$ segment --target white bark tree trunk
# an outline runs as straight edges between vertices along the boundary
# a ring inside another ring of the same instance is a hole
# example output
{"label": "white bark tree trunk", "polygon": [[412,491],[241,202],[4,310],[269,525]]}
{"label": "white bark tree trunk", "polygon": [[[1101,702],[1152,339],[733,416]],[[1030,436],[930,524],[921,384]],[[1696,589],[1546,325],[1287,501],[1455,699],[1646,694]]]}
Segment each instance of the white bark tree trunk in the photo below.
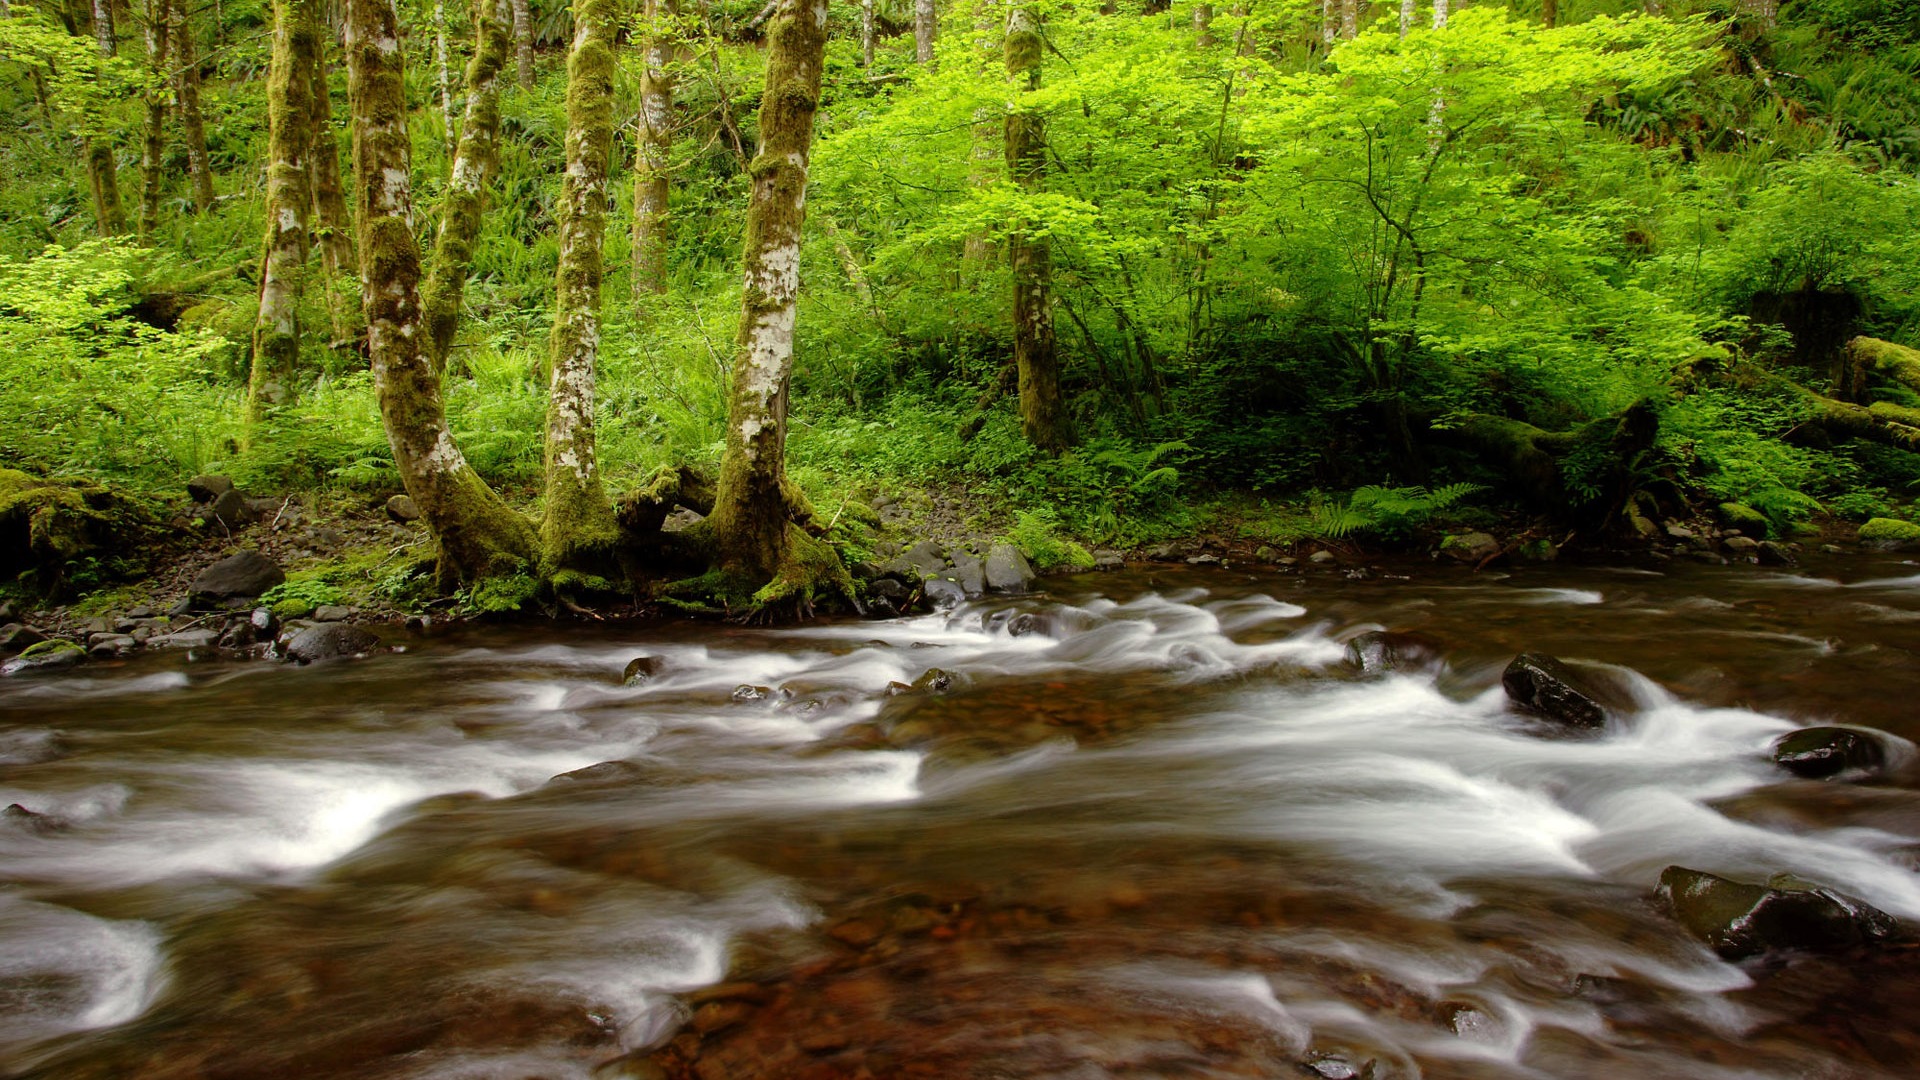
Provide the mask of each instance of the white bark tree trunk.
{"label": "white bark tree trunk", "polygon": [[304,288],[311,196],[309,162],[312,128],[313,63],[318,30],[312,0],[276,0],[274,37],[267,89],[268,127],[268,160],[263,255],[247,405],[249,421],[261,419],[267,407],[290,401],[302,335],[299,314]]}

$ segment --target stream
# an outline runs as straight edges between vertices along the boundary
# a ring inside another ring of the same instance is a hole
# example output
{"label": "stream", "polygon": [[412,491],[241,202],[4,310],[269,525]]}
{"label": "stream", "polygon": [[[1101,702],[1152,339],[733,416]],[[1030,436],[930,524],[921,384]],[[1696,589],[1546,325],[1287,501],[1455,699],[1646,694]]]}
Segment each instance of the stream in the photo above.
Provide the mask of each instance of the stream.
{"label": "stream", "polygon": [[[1867,782],[1798,780],[1768,760],[1770,742],[1798,726],[1844,722],[1920,741],[1920,567],[1891,556],[1814,557],[1800,569],[1545,566],[1491,574],[1412,561],[1369,576],[1169,569],[1047,579],[1045,595],[989,600],[937,615],[774,628],[694,624],[462,627],[360,662],[190,664],[176,651],[0,683],[0,801],[34,812],[0,818],[0,1076],[28,1078],[727,1078],[1546,1077],[1911,1077],[1920,1066],[1920,950],[1901,944],[1852,955],[1777,954],[1731,964],[1685,933],[1651,897],[1662,868],[1675,863],[1752,882],[1789,871],[1920,923],[1920,770],[1903,764]],[[1509,710],[1499,672],[1521,650],[1614,664],[1636,707],[1596,735],[1555,733]],[[1416,630],[1441,646],[1427,668],[1363,678],[1343,660],[1345,641],[1379,627]],[[656,657],[655,676],[622,686],[624,666]]]}

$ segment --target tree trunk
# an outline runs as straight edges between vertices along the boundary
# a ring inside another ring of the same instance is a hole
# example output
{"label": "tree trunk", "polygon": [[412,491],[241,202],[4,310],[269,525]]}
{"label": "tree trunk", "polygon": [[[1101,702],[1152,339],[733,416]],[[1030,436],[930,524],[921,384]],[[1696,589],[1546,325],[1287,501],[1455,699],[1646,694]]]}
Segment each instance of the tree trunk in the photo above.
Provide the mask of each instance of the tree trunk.
{"label": "tree trunk", "polygon": [[530,523],[507,507],[466,462],[447,425],[437,378],[426,354],[418,294],[419,254],[413,231],[410,185],[410,141],[398,17],[393,0],[351,0],[346,35],[363,300],[374,379],[385,428],[404,486],[438,541],[442,586],[469,585],[490,576],[528,572],[536,539]]}
{"label": "tree trunk", "polygon": [[1557,0],[1542,0],[1542,8],[1543,26],[1548,29],[1556,28],[1558,15],[1558,5]]}
{"label": "tree trunk", "polygon": [[1330,48],[1337,39],[1338,33],[1338,5],[1341,0],[1321,0],[1321,39],[1324,45]]}
{"label": "tree trunk", "polygon": [[764,583],[789,576],[786,565],[794,546],[792,519],[798,515],[784,468],[789,383],[800,276],[800,254],[813,123],[820,92],[828,13],[827,0],[784,0],[772,26],[760,123],[760,148],[750,168],[752,186],[743,242],[743,312],[731,378],[728,426],[712,522],[720,567],[733,575]]}
{"label": "tree trunk", "polygon": [[[969,182],[973,188],[991,188],[1003,174],[1001,158],[1004,148],[1004,119],[1002,110],[990,104],[982,104],[972,113]],[[963,260],[976,266],[990,262],[995,256],[993,239],[984,232],[972,232],[963,241]],[[975,9],[974,29],[983,36],[998,28],[1000,18],[996,11],[998,0],[980,0]],[[984,83],[991,75],[984,61],[977,72],[977,78]]]}
{"label": "tree trunk", "polygon": [[444,157],[451,171],[456,151],[457,132],[454,119],[454,105],[451,83],[450,57],[445,10],[445,0],[434,0],[432,16],[434,37],[436,87],[442,116]]}
{"label": "tree trunk", "polygon": [[1210,47],[1215,43],[1210,27],[1213,15],[1212,4],[1203,3],[1195,5],[1192,11],[1193,27],[1196,33],[1196,47],[1203,49]]}
{"label": "tree trunk", "polygon": [[862,69],[871,69],[873,65],[875,38],[875,23],[874,0],[860,0],[861,10],[861,22],[860,26],[862,59]]}
{"label": "tree trunk", "polygon": [[303,295],[311,194],[308,161],[312,130],[312,73],[318,32],[312,0],[275,0],[275,27],[267,88],[268,158],[263,254],[247,406],[249,422],[260,419],[268,406],[289,401],[301,340],[299,309]]}
{"label": "tree trunk", "polygon": [[[117,186],[117,166],[110,139],[104,132],[88,136],[86,143],[86,156],[90,187],[94,205],[97,229],[102,236],[120,235],[127,231],[127,222]],[[111,58],[117,54],[111,9],[107,0],[93,0],[92,11],[93,31],[99,55]]]}
{"label": "tree trunk", "polygon": [[934,61],[934,47],[937,31],[937,16],[935,0],[915,0],[913,26],[917,63],[930,64]]}
{"label": "tree trunk", "polygon": [[1433,9],[1432,25],[1434,29],[1442,29],[1447,25],[1449,14],[1449,0],[1434,0]]}
{"label": "tree trunk", "polygon": [[511,0],[513,19],[513,30],[516,54],[516,72],[519,85],[524,89],[532,89],[535,77],[533,41],[529,0]]}
{"label": "tree trunk", "polygon": [[645,47],[640,94],[640,118],[634,175],[631,280],[635,316],[643,319],[648,316],[654,297],[667,292],[668,219],[670,184],[669,168],[673,134],[673,81],[668,66],[672,59],[673,35],[667,20],[678,13],[677,0],[647,0],[648,36]]}
{"label": "tree trunk", "polygon": [[475,246],[481,231],[487,184],[497,164],[500,118],[497,86],[510,49],[511,8],[506,0],[473,0],[474,52],[466,72],[467,96],[464,121],[443,200],[440,223],[427,280],[422,293],[423,317],[427,330],[429,359],[438,374],[446,371]]}
{"label": "tree trunk", "polygon": [[152,245],[157,227],[161,197],[162,165],[165,148],[165,124],[168,106],[165,78],[169,63],[168,0],[147,0],[144,34],[148,63],[157,84],[148,90],[146,126],[142,160],[142,196],[138,232],[141,245]]}
{"label": "tree trunk", "polygon": [[549,567],[558,572],[603,576],[613,570],[618,529],[597,468],[594,423],[595,370],[598,350],[608,174],[613,137],[612,100],[615,66],[612,47],[618,13],[614,0],[574,0],[574,38],[568,62],[566,163],[558,212],[560,248],[555,288],[555,313],[550,342],[550,385],[546,437],[546,512],[541,535]]}
{"label": "tree trunk", "polygon": [[1340,30],[1340,36],[1344,39],[1350,40],[1357,35],[1357,28],[1360,0],[1339,0]]}
{"label": "tree trunk", "polygon": [[[1029,237],[1017,222],[1008,239],[1009,260],[1014,282],[1014,353],[1024,434],[1034,445],[1056,454],[1068,443],[1063,420],[1052,306],[1050,241],[1044,237]],[[1042,191],[1047,155],[1044,121],[1040,113],[1016,105],[1005,119],[1005,155],[1011,179],[1029,194]],[[1042,40],[1032,8],[1021,2],[1010,9],[1005,45],[1006,72],[1020,96],[1036,91],[1041,84]]]}
{"label": "tree trunk", "polygon": [[173,29],[170,38],[175,59],[175,93],[178,105],[182,136],[186,147],[195,211],[202,214],[210,211],[216,200],[200,102],[200,74],[197,46],[185,0],[172,0],[168,6]]}
{"label": "tree trunk", "polygon": [[1399,12],[1399,36],[1403,39],[1408,36],[1415,17],[1416,9],[1415,0],[1401,0]]}
{"label": "tree trunk", "polygon": [[328,306],[335,348],[351,347],[357,332],[356,304],[342,295],[336,284],[342,275],[355,273],[355,262],[350,223],[342,189],[338,148],[333,126],[327,64],[326,38],[319,39],[313,67],[311,149],[310,153],[313,223],[312,238],[320,246],[324,276],[323,284]]}

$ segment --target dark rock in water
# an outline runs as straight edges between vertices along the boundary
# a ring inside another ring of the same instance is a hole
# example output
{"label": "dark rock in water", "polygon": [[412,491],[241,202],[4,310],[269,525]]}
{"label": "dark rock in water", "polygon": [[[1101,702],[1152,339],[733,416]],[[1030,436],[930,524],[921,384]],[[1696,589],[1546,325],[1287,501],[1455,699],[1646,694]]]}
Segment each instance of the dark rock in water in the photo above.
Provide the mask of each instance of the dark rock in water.
{"label": "dark rock in water", "polygon": [[968,598],[964,585],[956,578],[947,574],[926,578],[923,587],[924,594],[929,601],[937,607],[946,608],[957,606]]}
{"label": "dark rock in water", "polygon": [[1525,653],[1516,657],[1503,672],[1502,684],[1509,698],[1519,707],[1541,717],[1574,726],[1596,728],[1604,725],[1607,713],[1601,702],[1606,695],[1587,676],[1554,657],[1536,653]]}
{"label": "dark rock in water", "polygon": [[259,607],[250,612],[247,623],[254,642],[270,642],[277,638],[280,627],[279,619],[271,608]]}
{"label": "dark rock in water", "polygon": [[968,598],[976,598],[985,594],[987,586],[987,581],[984,566],[980,559],[967,552],[955,550],[952,557],[953,569],[951,576],[957,580]]}
{"label": "dark rock in water", "polygon": [[234,620],[226,625],[217,639],[218,648],[232,650],[244,650],[254,642],[251,625],[247,620]]}
{"label": "dark rock in water", "polygon": [[1371,1067],[1364,1071],[1342,1056],[1333,1054],[1320,1054],[1301,1063],[1301,1068],[1306,1075],[1319,1077],[1323,1080],[1361,1080],[1372,1075]]}
{"label": "dark rock in water", "polygon": [[930,668],[912,682],[911,689],[934,694],[945,694],[957,685],[958,679],[956,675],[941,668]]}
{"label": "dark rock in water", "polygon": [[18,803],[13,803],[0,810],[0,826],[17,831],[37,835],[44,835],[58,830],[61,823],[50,816],[30,810]]}
{"label": "dark rock in water", "polygon": [[238,490],[228,490],[213,500],[209,508],[213,516],[230,528],[243,524],[252,518],[253,512],[249,501]]}
{"label": "dark rock in water", "polygon": [[1797,558],[1790,548],[1778,541],[1767,540],[1760,543],[1755,554],[1761,565],[1791,566],[1797,565]]}
{"label": "dark rock in water", "polygon": [[117,634],[97,634],[90,637],[87,648],[87,653],[97,659],[113,659],[128,655],[139,649],[139,643],[131,635]]}
{"label": "dark rock in water", "polygon": [[660,657],[643,655],[630,660],[623,670],[622,677],[623,685],[631,686],[643,683],[657,676],[663,668],[664,663]]}
{"label": "dark rock in water", "polygon": [[1094,569],[1102,571],[1115,571],[1124,569],[1125,565],[1124,555],[1116,551],[1106,550],[1094,552]]}
{"label": "dark rock in water", "polygon": [[554,784],[577,783],[601,784],[637,781],[645,775],[643,767],[631,761],[616,760],[602,762],[553,776],[549,782]]}
{"label": "dark rock in water", "polygon": [[0,651],[12,653],[47,640],[44,634],[37,630],[19,623],[10,623],[0,628]]}
{"label": "dark rock in water", "polygon": [[285,574],[276,563],[255,551],[245,550],[214,563],[196,576],[190,591],[196,600],[209,603],[218,603],[237,598],[255,598],[285,581]]}
{"label": "dark rock in water", "polygon": [[421,515],[414,501],[406,494],[398,494],[388,499],[385,505],[385,512],[392,521],[403,524],[418,520]]}
{"label": "dark rock in water", "polygon": [[1781,949],[1839,952],[1890,939],[1899,929],[1892,917],[1857,899],[1786,875],[1777,875],[1765,886],[1744,883],[1676,865],[1663,870],[1657,892],[1683,927],[1723,957],[1733,961]]}
{"label": "dark rock in water", "polygon": [[150,648],[201,648],[210,647],[216,644],[219,636],[215,631],[207,629],[190,629],[151,637],[147,643]]}
{"label": "dark rock in water", "polygon": [[871,596],[866,602],[865,614],[870,618],[881,619],[896,617],[900,612],[894,601],[884,596]]}
{"label": "dark rock in water", "polygon": [[404,626],[410,632],[424,634],[431,630],[433,623],[431,616],[415,614],[407,616]]}
{"label": "dark rock in water", "polygon": [[310,626],[295,633],[288,641],[285,652],[288,658],[303,664],[323,660],[366,655],[381,649],[381,640],[368,630],[351,624],[335,622]]}
{"label": "dark rock in water", "polygon": [[37,672],[62,669],[80,664],[86,659],[87,651],[73,642],[55,639],[38,643],[29,647],[20,654],[0,666],[0,677],[9,677]]}
{"label": "dark rock in water", "polygon": [[897,604],[908,596],[909,592],[904,584],[892,577],[878,577],[871,581],[868,587],[868,591],[871,597],[888,600]]}
{"label": "dark rock in water", "polygon": [[234,490],[234,482],[228,476],[213,474],[204,474],[190,479],[186,485],[187,494],[197,503],[209,503]]}
{"label": "dark rock in water", "polygon": [[1022,612],[1013,615],[1006,621],[1006,631],[1010,637],[1021,637],[1026,636],[1041,628],[1041,622],[1033,613]]}
{"label": "dark rock in water", "polygon": [[897,681],[890,681],[884,691],[885,695],[891,697],[912,692],[914,688],[910,685],[896,680]]}
{"label": "dark rock in water", "polygon": [[1884,768],[1886,761],[1885,747],[1875,733],[1862,729],[1834,726],[1801,729],[1780,737],[1773,745],[1772,758],[1776,764],[1803,778],[1826,779],[1847,771],[1874,772]]}
{"label": "dark rock in water", "polygon": [[1425,635],[1410,631],[1382,630],[1362,633],[1347,643],[1345,657],[1346,663],[1368,676],[1395,671],[1417,670],[1438,663],[1442,651],[1437,641]]}
{"label": "dark rock in water", "polygon": [[731,694],[731,700],[736,703],[742,703],[766,700],[773,693],[770,687],[743,684],[736,687]]}
{"label": "dark rock in water", "polygon": [[1467,563],[1479,563],[1498,554],[1501,550],[1499,542],[1490,534],[1483,532],[1472,532],[1467,534],[1451,535],[1443,540],[1440,546],[1441,553],[1459,561]]}

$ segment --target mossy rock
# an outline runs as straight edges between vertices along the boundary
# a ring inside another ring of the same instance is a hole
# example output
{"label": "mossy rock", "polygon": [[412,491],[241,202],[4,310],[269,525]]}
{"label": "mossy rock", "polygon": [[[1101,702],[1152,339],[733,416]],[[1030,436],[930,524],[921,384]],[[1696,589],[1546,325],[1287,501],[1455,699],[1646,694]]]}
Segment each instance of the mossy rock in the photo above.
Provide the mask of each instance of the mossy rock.
{"label": "mossy rock", "polygon": [[1881,550],[1905,550],[1920,548],[1920,524],[1897,519],[1875,517],[1863,524],[1858,531],[1858,538],[1861,543]]}
{"label": "mossy rock", "polygon": [[69,584],[74,562],[90,557],[107,560],[147,549],[155,516],[146,504],[99,483],[84,479],[43,479],[15,470],[0,469],[0,575],[25,576],[36,590],[51,597]]}
{"label": "mossy rock", "polygon": [[1770,533],[1771,526],[1766,516],[1748,505],[1737,502],[1723,502],[1717,506],[1718,517],[1723,526],[1737,529],[1757,538],[1764,537]]}

